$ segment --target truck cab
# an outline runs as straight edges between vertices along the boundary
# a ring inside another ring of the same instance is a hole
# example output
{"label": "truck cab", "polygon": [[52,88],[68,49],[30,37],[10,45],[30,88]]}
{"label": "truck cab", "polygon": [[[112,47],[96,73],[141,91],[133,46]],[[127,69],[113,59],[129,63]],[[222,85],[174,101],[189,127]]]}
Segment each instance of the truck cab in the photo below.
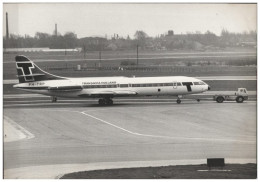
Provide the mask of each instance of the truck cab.
{"label": "truck cab", "polygon": [[238,88],[238,91],[236,92],[235,93],[236,96],[248,96],[248,94],[246,88]]}
{"label": "truck cab", "polygon": [[246,88],[238,88],[238,89],[235,93],[234,95],[229,95],[219,94],[214,96],[213,98],[216,102],[221,103],[224,101],[236,101],[237,103],[241,103],[245,100],[248,100],[248,93]]}

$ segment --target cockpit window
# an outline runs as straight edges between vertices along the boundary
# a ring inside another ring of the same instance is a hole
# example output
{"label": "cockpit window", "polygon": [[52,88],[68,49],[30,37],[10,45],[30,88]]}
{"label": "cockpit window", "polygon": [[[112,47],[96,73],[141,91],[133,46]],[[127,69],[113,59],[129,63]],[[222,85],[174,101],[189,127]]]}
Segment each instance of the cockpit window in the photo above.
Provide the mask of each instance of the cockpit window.
{"label": "cockpit window", "polygon": [[195,86],[196,85],[205,85],[205,83],[203,82],[193,82]]}

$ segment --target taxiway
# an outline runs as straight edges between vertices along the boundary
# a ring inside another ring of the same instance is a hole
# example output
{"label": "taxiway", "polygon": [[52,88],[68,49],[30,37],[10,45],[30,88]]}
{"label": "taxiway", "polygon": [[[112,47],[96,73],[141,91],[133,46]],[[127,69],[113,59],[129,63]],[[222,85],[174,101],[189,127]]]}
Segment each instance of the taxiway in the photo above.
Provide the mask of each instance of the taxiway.
{"label": "taxiway", "polygon": [[[4,115],[35,137],[26,137],[19,140],[4,143],[4,178],[52,178],[66,172],[89,168],[94,165],[100,168],[107,168],[106,164],[123,167],[152,165],[153,162],[162,165],[179,164],[178,161],[186,161],[181,164],[188,164],[197,163],[210,158],[222,157],[235,163],[243,161],[243,163],[256,162],[256,102],[251,100],[241,104],[230,102],[219,104],[212,101],[197,102],[188,100],[179,105],[173,102],[151,100],[147,102],[142,100],[115,100],[115,104],[111,107],[99,107],[94,101],[82,102],[67,100],[63,100],[50,106],[50,104],[33,98],[32,102],[28,102],[24,98],[14,101],[6,98],[4,104]],[[41,171],[41,175],[37,177],[37,169]]]}

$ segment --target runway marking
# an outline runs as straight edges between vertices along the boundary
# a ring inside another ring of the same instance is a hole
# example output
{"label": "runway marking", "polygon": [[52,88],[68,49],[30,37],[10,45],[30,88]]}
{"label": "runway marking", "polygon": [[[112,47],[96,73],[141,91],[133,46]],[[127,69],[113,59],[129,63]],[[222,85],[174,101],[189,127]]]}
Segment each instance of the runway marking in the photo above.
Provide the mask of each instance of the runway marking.
{"label": "runway marking", "polygon": [[14,121],[8,117],[4,115],[4,142],[11,142],[20,140],[25,139],[31,139],[35,137],[34,135],[24,128]]}
{"label": "runway marking", "polygon": [[82,114],[95,119],[102,122],[114,127],[129,133],[135,135],[141,135],[143,134],[136,133],[123,128],[113,124],[101,119],[86,113],[85,112],[87,111],[82,111],[84,112],[79,112]]}
{"label": "runway marking", "polygon": [[144,134],[131,131],[124,128],[111,123],[102,119],[96,117],[92,115],[86,113],[86,111],[82,111],[84,112],[79,112],[82,114],[97,120],[109,125],[118,129],[124,131],[133,135],[148,137],[160,138],[173,139],[177,139],[194,140],[199,140],[212,141],[216,141],[233,142],[241,142],[250,143],[254,143],[257,141],[249,141],[241,140],[225,139],[211,138],[213,139],[207,138],[198,138],[180,137],[173,137],[169,136],[155,135]]}
{"label": "runway marking", "polygon": [[59,110],[51,109],[53,110],[49,109],[51,110],[45,110],[43,111],[54,112],[60,112],[58,111],[63,112],[73,112],[80,113],[80,111],[76,111],[66,110]]}

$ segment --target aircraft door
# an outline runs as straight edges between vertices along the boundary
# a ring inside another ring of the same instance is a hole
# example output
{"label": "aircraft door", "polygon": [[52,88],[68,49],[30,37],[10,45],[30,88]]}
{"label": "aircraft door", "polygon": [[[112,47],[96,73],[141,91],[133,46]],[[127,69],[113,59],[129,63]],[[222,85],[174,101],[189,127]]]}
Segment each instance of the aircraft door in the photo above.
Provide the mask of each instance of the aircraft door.
{"label": "aircraft door", "polygon": [[173,83],[173,89],[177,89],[177,82],[175,80]]}

